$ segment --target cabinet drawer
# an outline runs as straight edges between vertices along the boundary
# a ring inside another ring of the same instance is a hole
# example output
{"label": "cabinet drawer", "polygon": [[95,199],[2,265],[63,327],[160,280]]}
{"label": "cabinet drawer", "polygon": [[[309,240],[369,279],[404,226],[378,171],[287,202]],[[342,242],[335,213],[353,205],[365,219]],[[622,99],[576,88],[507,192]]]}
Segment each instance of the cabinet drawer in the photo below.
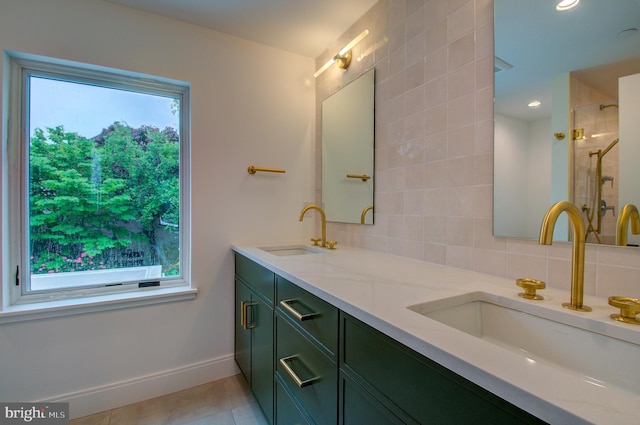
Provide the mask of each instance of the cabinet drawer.
{"label": "cabinet drawer", "polygon": [[277,413],[275,421],[276,425],[310,425],[287,391],[284,387],[280,379],[276,377],[275,381],[276,385],[276,411]]}
{"label": "cabinet drawer", "polygon": [[327,350],[329,355],[335,359],[338,341],[338,309],[296,285],[277,275],[277,309],[284,315],[289,318],[302,330],[310,336],[325,349]]}
{"label": "cabinet drawer", "polygon": [[335,425],[337,421],[337,367],[335,363],[318,349],[313,343],[276,313],[276,368],[278,376],[286,385],[293,396],[317,425]]}
{"label": "cabinet drawer", "polygon": [[450,423],[458,425],[478,423],[480,417],[484,423],[511,425],[516,424],[543,424],[544,422],[412,350],[365,324],[343,313],[341,317],[341,340],[344,345],[341,366],[356,376],[375,392],[378,399],[384,399],[396,406],[391,408],[405,412],[419,423]]}
{"label": "cabinet drawer", "polygon": [[273,305],[274,297],[275,280],[274,273],[251,260],[235,252],[235,274],[253,289],[266,299]]}

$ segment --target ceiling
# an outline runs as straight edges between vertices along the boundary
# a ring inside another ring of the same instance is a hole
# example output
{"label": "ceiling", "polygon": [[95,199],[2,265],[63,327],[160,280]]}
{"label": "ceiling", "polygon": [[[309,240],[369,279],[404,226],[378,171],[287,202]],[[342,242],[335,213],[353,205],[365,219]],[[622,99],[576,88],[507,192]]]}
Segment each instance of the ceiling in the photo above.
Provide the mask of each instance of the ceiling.
{"label": "ceiling", "polygon": [[[495,0],[495,55],[514,67],[495,74],[495,112],[525,120],[536,120],[550,115],[551,95],[551,83],[554,77],[571,72],[595,88],[617,98],[618,77],[640,72],[640,31],[626,33],[619,36],[622,31],[632,28],[640,29],[640,0],[581,0],[577,7],[565,12],[557,12],[554,7],[555,1]],[[526,106],[533,99],[542,100],[542,105],[534,110]]]}
{"label": "ceiling", "polygon": [[294,53],[309,57],[316,58],[348,29],[356,21],[378,1],[376,0],[106,0],[111,2],[154,13],[216,30]]}

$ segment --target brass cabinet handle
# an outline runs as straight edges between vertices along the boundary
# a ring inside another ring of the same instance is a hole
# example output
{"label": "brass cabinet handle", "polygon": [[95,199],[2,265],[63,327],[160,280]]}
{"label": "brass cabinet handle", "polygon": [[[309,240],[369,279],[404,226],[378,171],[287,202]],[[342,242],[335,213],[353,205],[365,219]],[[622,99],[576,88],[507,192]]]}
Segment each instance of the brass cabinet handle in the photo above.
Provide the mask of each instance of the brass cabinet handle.
{"label": "brass cabinet handle", "polygon": [[303,381],[295,372],[292,368],[289,363],[293,360],[298,358],[298,355],[294,355],[292,356],[286,357],[279,359],[279,362],[285,370],[294,381],[298,387],[303,388],[312,384],[320,378],[316,376]]}
{"label": "brass cabinet handle", "polygon": [[317,313],[309,313],[305,314],[298,312],[295,308],[291,306],[292,303],[298,301],[297,299],[289,299],[285,300],[281,300],[279,304],[283,308],[293,316],[299,321],[301,322],[312,319],[320,314]]}
{"label": "brass cabinet handle", "polygon": [[256,304],[249,301],[241,301],[240,306],[241,304],[241,324],[243,328],[243,329],[248,330],[255,328],[255,323],[252,322],[250,325],[247,319],[248,317],[248,308]]}

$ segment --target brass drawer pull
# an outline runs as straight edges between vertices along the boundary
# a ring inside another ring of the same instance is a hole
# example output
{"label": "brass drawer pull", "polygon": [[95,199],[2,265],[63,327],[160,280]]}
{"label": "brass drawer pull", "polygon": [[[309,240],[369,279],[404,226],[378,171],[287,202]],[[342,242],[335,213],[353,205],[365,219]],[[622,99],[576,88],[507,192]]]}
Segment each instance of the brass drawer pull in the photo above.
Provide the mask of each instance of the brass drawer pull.
{"label": "brass drawer pull", "polygon": [[248,330],[255,328],[255,322],[249,323],[248,320],[248,308],[256,304],[249,301],[241,301],[240,306],[241,304],[241,324],[243,328],[243,329]]}
{"label": "brass drawer pull", "polygon": [[285,357],[280,359],[279,362],[285,370],[294,381],[298,387],[303,388],[312,384],[319,379],[319,377],[315,377],[303,380],[298,376],[289,364],[293,360],[297,359],[300,356],[296,355]]}
{"label": "brass drawer pull", "polygon": [[303,314],[296,310],[291,304],[299,300],[295,299],[289,299],[287,300],[281,300],[279,305],[292,315],[299,321],[301,322],[312,319],[318,316],[318,313],[311,313]]}

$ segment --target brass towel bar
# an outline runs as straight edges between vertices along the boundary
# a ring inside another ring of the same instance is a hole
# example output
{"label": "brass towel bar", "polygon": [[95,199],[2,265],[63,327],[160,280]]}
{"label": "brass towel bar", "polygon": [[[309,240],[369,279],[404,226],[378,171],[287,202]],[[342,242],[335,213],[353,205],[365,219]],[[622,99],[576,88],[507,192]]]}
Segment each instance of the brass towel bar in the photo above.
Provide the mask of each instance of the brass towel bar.
{"label": "brass towel bar", "polygon": [[271,168],[267,168],[257,167],[253,165],[250,165],[247,170],[249,174],[254,174],[257,172],[265,172],[280,173],[284,173],[287,172],[283,169]]}
{"label": "brass towel bar", "polygon": [[346,177],[349,178],[355,178],[360,179],[364,182],[365,182],[372,177],[365,174],[360,175],[352,174],[347,174]]}

